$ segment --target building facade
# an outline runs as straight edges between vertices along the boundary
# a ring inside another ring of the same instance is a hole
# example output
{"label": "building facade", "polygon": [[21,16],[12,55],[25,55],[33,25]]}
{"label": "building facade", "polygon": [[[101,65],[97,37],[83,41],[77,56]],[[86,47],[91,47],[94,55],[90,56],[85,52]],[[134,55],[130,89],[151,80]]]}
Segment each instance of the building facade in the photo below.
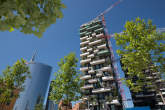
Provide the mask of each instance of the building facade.
{"label": "building facade", "polygon": [[25,84],[24,82],[25,87],[24,91],[20,93],[20,97],[17,99],[13,110],[34,110],[36,104],[40,103],[42,100],[43,104],[46,97],[46,94],[50,80],[51,73],[52,67],[49,66],[41,63],[33,62],[33,61],[28,64],[30,69],[31,77],[32,78],[28,78],[25,82]]}
{"label": "building facade", "polygon": [[80,42],[81,40],[80,47],[80,52],[81,50],[80,59],[81,57],[80,64],[81,64],[80,71],[82,72],[82,76],[79,78],[84,81],[84,85],[81,89],[83,96],[82,100],[86,103],[86,109],[97,110],[122,110],[121,107],[120,109],[121,105],[119,98],[118,89],[115,76],[113,64],[111,57],[110,48],[109,46],[107,37],[105,37],[105,33],[104,28],[102,21],[98,20],[93,20],[93,21],[86,23],[88,24],[83,24],[80,28]]}

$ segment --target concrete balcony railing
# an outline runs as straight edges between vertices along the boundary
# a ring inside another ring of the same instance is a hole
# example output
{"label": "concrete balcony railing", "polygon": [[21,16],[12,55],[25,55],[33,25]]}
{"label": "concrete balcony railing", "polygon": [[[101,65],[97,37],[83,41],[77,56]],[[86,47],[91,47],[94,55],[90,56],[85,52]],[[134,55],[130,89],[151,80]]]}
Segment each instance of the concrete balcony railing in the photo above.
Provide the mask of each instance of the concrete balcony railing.
{"label": "concrete balcony railing", "polygon": [[90,58],[94,58],[94,54],[91,54],[86,57]]}
{"label": "concrete balcony railing", "polygon": [[[164,94],[165,96],[165,92],[161,92],[163,96]],[[159,93],[155,94],[159,96],[160,94]]]}
{"label": "concrete balcony railing", "polygon": [[160,91],[165,91],[165,88],[161,88]]}
{"label": "concrete balcony railing", "polygon": [[155,81],[158,83],[164,82],[164,80],[160,79]]}
{"label": "concrete balcony railing", "polygon": [[97,79],[91,79],[87,81],[90,83],[96,83],[97,81]]}
{"label": "concrete balcony railing", "polygon": [[79,69],[81,70],[79,71],[85,72],[83,71],[88,71],[88,67],[83,67]]}
{"label": "concrete balcony railing", "polygon": [[92,37],[90,37],[86,39],[88,40],[88,41],[92,39]]}
{"label": "concrete balcony railing", "polygon": [[92,74],[96,72],[92,69],[87,72],[90,74]]}
{"label": "concrete balcony railing", "polygon": [[138,98],[143,97],[154,97],[156,95],[154,94],[149,94],[147,95],[141,94],[137,95],[134,95]]}
{"label": "concrete balcony railing", "polygon": [[80,51],[83,51],[87,49],[87,47],[82,47],[84,48],[80,48]]}
{"label": "concrete balcony railing", "polygon": [[110,65],[107,67],[103,67],[99,70],[104,71],[108,71],[108,72],[112,71],[112,67],[111,69]]}
{"label": "concrete balcony railing", "polygon": [[94,49],[90,48],[86,50],[89,52],[93,50]]}
{"label": "concrete balcony railing", "polygon": [[150,77],[146,77],[146,79],[153,79],[153,77],[149,76]]}
{"label": "concrete balcony railing", "polygon": [[87,100],[88,98],[87,97],[83,97],[82,100]]}
{"label": "concrete balcony railing", "polygon": [[101,32],[105,30],[101,27],[101,28],[94,30],[96,32]]}
{"label": "concrete balcony railing", "polygon": [[81,46],[85,45],[89,43],[89,41],[83,41],[85,42],[81,42],[80,45]]}
{"label": "concrete balcony railing", "polygon": [[113,99],[110,103],[110,104],[119,105],[121,104],[119,102],[116,98],[114,101]]}
{"label": "concrete balcony railing", "polygon": [[160,106],[164,105],[165,105],[165,104],[162,103],[164,102],[158,102],[157,105],[162,105]]}
{"label": "concrete balcony railing", "polygon": [[92,83],[91,85],[86,85],[80,88],[83,89],[89,89],[93,88],[93,87]]}
{"label": "concrete balcony railing", "polygon": [[105,61],[105,59],[101,59],[97,60],[90,62],[91,65],[95,65],[104,63]]}
{"label": "concrete balcony railing", "polygon": [[95,36],[98,38],[103,37],[104,34],[102,33]]}
{"label": "concrete balcony railing", "polygon": [[93,53],[96,53],[100,51],[97,49],[93,51],[95,52]]}
{"label": "concrete balcony railing", "polygon": [[83,57],[89,55],[89,52],[84,53],[80,54],[80,57]]}
{"label": "concrete balcony railing", "polygon": [[85,60],[81,60],[80,63],[81,64],[89,63],[91,60],[92,59],[87,59]]}
{"label": "concrete balcony railing", "polygon": [[93,93],[100,93],[107,92],[111,91],[111,88],[101,88],[97,89],[93,89],[92,92]]}
{"label": "concrete balcony railing", "polygon": [[102,77],[102,79],[103,81],[114,80],[113,76],[106,76]]}
{"label": "concrete balcony railing", "polygon": [[153,72],[155,73],[151,73],[154,75],[161,74],[158,72]]}
{"label": "concrete balcony railing", "polygon": [[107,48],[106,45],[107,44],[104,44],[96,47],[99,49],[103,49]]}
{"label": "concrete balcony railing", "polygon": [[85,76],[81,76],[80,79],[83,80],[90,79],[91,77],[91,75],[83,75]]}
{"label": "concrete balcony railing", "polygon": [[96,33],[93,33],[92,36],[96,36]]}
{"label": "concrete balcony railing", "polygon": [[89,43],[90,46],[95,45],[102,42],[102,40],[100,39]]}
{"label": "concrete balcony railing", "polygon": [[87,39],[89,37],[87,36],[83,37],[81,37],[80,40],[83,41]]}
{"label": "concrete balcony railing", "polygon": [[102,77],[104,75],[102,74],[104,73],[100,72],[95,75],[98,77]]}

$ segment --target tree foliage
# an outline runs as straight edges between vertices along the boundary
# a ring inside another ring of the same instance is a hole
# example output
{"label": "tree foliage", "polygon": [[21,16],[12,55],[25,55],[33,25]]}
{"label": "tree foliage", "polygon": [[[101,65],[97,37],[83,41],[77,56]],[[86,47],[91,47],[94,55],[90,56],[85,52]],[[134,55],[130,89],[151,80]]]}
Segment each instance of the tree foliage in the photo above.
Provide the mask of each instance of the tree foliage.
{"label": "tree foliage", "polygon": [[[157,33],[156,28],[156,26],[152,25],[152,21],[150,20],[149,19],[147,23],[145,23],[144,19],[136,18],[136,20],[134,21],[127,21],[125,25],[125,29],[122,34],[115,34],[116,44],[121,47],[120,48],[117,52],[121,57],[122,55],[121,61],[123,65],[123,69],[126,71],[129,71],[126,73],[130,76],[129,77],[126,81],[127,84],[132,90],[139,91],[144,84],[143,81],[146,80],[145,77],[144,70],[150,69],[152,72],[157,71],[161,71],[159,72],[164,73],[165,71],[165,34],[163,33]],[[138,79],[136,82],[136,86],[133,82],[133,78],[135,75]],[[153,65],[155,66],[150,66]]]}
{"label": "tree foliage", "polygon": [[43,99],[44,98],[39,99],[39,101],[36,105],[35,103],[35,107],[34,110],[44,110]]}
{"label": "tree foliage", "polygon": [[10,102],[13,98],[18,97],[18,94],[14,94],[18,92],[15,91],[22,91],[24,88],[23,84],[26,78],[30,76],[30,74],[28,66],[24,63],[26,63],[26,61],[22,59],[20,60],[19,60],[12,66],[7,66],[7,68],[3,71],[3,75],[1,76],[0,77],[0,105],[2,104],[6,105],[5,104],[11,103]]}
{"label": "tree foliage", "polygon": [[61,3],[61,0],[0,0],[0,29],[1,31],[5,31],[7,30],[11,32],[12,31],[14,31],[14,29],[17,29],[26,34],[33,34],[39,37],[41,37],[43,32],[45,31],[47,27],[48,27],[52,24],[55,23],[57,18],[62,18],[63,16],[61,9],[66,7],[65,6],[65,5]]}
{"label": "tree foliage", "polygon": [[62,59],[61,60],[58,64],[59,68],[58,72],[55,72],[55,79],[51,86],[52,90],[49,98],[57,103],[58,103],[62,100],[67,104],[71,102],[72,101],[78,100],[80,91],[80,83],[81,83],[79,79],[79,73],[78,75],[77,65],[78,59],[76,58],[74,53],[70,53],[70,54],[66,56]]}

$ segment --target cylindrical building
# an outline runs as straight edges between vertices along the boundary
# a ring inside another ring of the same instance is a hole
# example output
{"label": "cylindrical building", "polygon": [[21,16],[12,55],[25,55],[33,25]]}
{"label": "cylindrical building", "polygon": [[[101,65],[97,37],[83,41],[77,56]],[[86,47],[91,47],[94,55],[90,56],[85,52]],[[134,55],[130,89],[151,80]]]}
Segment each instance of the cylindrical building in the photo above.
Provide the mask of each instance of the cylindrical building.
{"label": "cylindrical building", "polygon": [[51,73],[52,67],[49,66],[41,63],[33,62],[31,62],[28,64],[30,69],[31,74],[31,78],[27,78],[24,84],[25,86],[25,90],[20,93],[20,97],[18,98],[16,102],[13,110],[34,110],[35,105],[39,103],[44,103],[44,99],[45,100],[48,87],[50,80]]}

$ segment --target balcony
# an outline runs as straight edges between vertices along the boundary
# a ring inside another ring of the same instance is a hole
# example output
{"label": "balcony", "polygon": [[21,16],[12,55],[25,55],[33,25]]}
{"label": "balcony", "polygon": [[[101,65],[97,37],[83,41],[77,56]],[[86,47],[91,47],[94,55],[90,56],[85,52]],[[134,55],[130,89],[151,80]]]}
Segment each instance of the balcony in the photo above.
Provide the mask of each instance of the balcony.
{"label": "balcony", "polygon": [[102,28],[100,28],[93,31],[97,32],[101,32],[105,30]]}
{"label": "balcony", "polygon": [[155,81],[158,83],[164,82],[164,80],[160,79]]}
{"label": "balcony", "polygon": [[80,88],[83,89],[88,89],[93,88],[93,87],[92,83],[91,85],[86,85]]}
{"label": "balcony", "polygon": [[87,100],[88,98],[87,97],[83,97],[82,100]]}
{"label": "balcony", "polygon": [[83,51],[87,49],[87,47],[82,47],[84,48],[80,48],[80,51]]}
{"label": "balcony", "polygon": [[114,101],[113,99],[110,103],[110,104],[119,105],[121,104],[119,102],[116,98]]}
{"label": "balcony", "polygon": [[101,59],[94,61],[90,62],[91,65],[95,65],[105,63],[105,59]]}
{"label": "balcony", "polygon": [[137,95],[134,95],[138,98],[147,97],[154,97],[156,95],[154,94],[149,94],[147,95],[141,94]]}
{"label": "balcony", "polygon": [[87,72],[90,74],[96,73],[95,72],[92,68],[91,70]]}
{"label": "balcony", "polygon": [[149,76],[150,77],[146,77],[146,79],[153,79],[153,77]]}
{"label": "balcony", "polygon": [[95,75],[98,77],[102,77],[104,75],[102,74],[104,73],[100,72]]}
{"label": "balcony", "polygon": [[103,50],[97,53],[99,55],[111,54],[110,53],[107,49],[105,50]]}
{"label": "balcony", "polygon": [[85,45],[89,43],[89,41],[83,41],[85,42],[81,42],[80,45],[81,46]]}
{"label": "balcony", "polygon": [[92,38],[93,37],[89,37],[88,39],[87,37],[87,40],[91,40]]}
{"label": "balcony", "polygon": [[95,36],[98,38],[103,37],[105,35],[102,33]]}
{"label": "balcony", "polygon": [[156,75],[160,73],[158,72],[155,72],[151,74]]}
{"label": "balcony", "polygon": [[83,26],[85,27],[80,27],[80,31],[84,30],[89,27],[87,26]]}
{"label": "balcony", "polygon": [[88,71],[88,67],[83,67],[79,69],[81,70],[79,71],[85,72],[83,71]]}
{"label": "balcony", "polygon": [[99,70],[104,71],[106,71],[111,72],[112,70],[110,66],[110,65],[107,67],[103,67]]}
{"label": "balcony", "polygon": [[102,77],[102,79],[103,81],[114,80],[113,76],[106,76]]}
{"label": "balcony", "polygon": [[106,44],[104,44],[96,47],[99,49],[106,49],[106,47],[107,49]]}
{"label": "balcony", "polygon": [[90,46],[98,44],[102,42],[102,40],[100,39],[89,43]]}
{"label": "balcony", "polygon": [[92,34],[92,32],[87,32],[86,35],[88,35]]}
{"label": "balcony", "polygon": [[93,50],[94,49],[90,48],[86,50],[89,52]]}
{"label": "balcony", "polygon": [[93,51],[95,52],[93,53],[96,53],[100,51],[97,49]]}
{"label": "balcony", "polygon": [[89,52],[87,52],[79,55],[81,56],[79,57],[83,57],[89,55]]}
{"label": "balcony", "polygon": [[161,88],[160,91],[164,91],[165,89],[165,88]]}
{"label": "balcony", "polygon": [[165,104],[162,103],[164,102],[158,102],[157,106],[158,105],[165,105]]}
{"label": "balcony", "polygon": [[92,26],[88,28],[89,30],[92,29],[100,28],[101,25],[99,24]]}
{"label": "balcony", "polygon": [[111,88],[101,88],[97,89],[93,89],[92,92],[93,93],[100,93],[107,92],[111,91]]}
{"label": "balcony", "polygon": [[81,64],[89,63],[91,60],[92,59],[87,59],[85,60],[81,60],[80,63]]}
{"label": "balcony", "polygon": [[92,36],[96,36],[96,33],[93,33]]}
{"label": "balcony", "polygon": [[86,33],[86,31],[82,32],[80,32],[80,36],[84,36]]}
{"label": "balcony", "polygon": [[81,76],[80,79],[83,80],[90,79],[91,77],[91,75],[83,75],[85,76]]}
{"label": "balcony", "polygon": [[[165,92],[161,92],[163,96],[164,94],[165,96]],[[155,95],[161,95],[159,93]]]}
{"label": "balcony", "polygon": [[90,83],[96,83],[97,81],[97,79],[91,79],[87,81]]}
{"label": "balcony", "polygon": [[90,58],[94,58],[94,54],[91,54],[86,57]]}
{"label": "balcony", "polygon": [[80,40],[82,41],[87,39],[89,37],[87,36],[83,37],[81,37]]}

